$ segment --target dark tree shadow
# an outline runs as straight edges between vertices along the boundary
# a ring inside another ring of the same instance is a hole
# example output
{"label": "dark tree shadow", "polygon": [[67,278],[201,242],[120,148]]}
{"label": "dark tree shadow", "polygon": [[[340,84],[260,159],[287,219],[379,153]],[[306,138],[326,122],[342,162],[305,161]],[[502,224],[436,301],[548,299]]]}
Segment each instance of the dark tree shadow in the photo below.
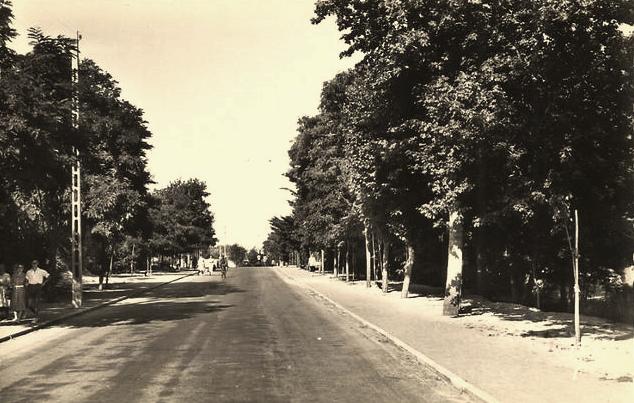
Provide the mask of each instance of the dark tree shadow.
{"label": "dark tree shadow", "polygon": [[[556,338],[566,338],[574,336],[574,318],[571,313],[557,312],[546,312],[522,305],[502,302],[490,302],[479,296],[472,296],[464,299],[465,303],[461,309],[461,317],[466,317],[487,314],[491,314],[503,320],[510,321],[540,323],[540,330],[529,330],[519,335],[523,337]],[[598,340],[626,340],[634,338],[634,328],[625,324],[607,321],[606,319],[586,316],[581,317],[581,334],[592,335]],[[542,329],[545,325],[548,329]]]}
{"label": "dark tree shadow", "polygon": [[137,302],[133,304],[115,305],[108,307],[106,312],[94,312],[79,316],[57,326],[60,327],[69,328],[92,327],[119,326],[142,325],[158,322],[176,321],[194,318],[202,314],[206,314],[220,311],[231,307],[234,305],[222,304],[219,300],[205,301],[167,301],[163,298],[156,298],[152,297],[149,301]]}
{"label": "dark tree shadow", "polygon": [[188,319],[201,314],[216,312],[231,307],[231,305],[223,304],[219,298],[210,299],[209,297],[219,297],[229,294],[243,292],[243,290],[227,283],[215,282],[206,282],[182,281],[162,286],[151,293],[141,293],[132,297],[142,299],[131,304],[117,304],[82,315],[59,324],[60,327],[95,327],[119,325],[132,325]]}
{"label": "dark tree shadow", "polygon": [[[441,287],[435,287],[419,284],[411,283],[409,289],[409,294],[408,298],[431,298],[439,300],[444,300],[444,289]],[[403,282],[389,282],[390,290],[401,292],[403,287]]]}
{"label": "dark tree shadow", "polygon": [[[574,323],[572,314],[559,312],[545,312],[523,305],[500,302],[493,302],[476,295],[467,295],[462,298],[459,316],[456,318],[491,314],[503,320],[514,321],[524,321],[540,323],[539,330],[530,330],[521,334],[522,337],[560,338],[574,337]],[[582,334],[590,334],[600,340],[628,340],[634,338],[634,328],[625,324],[607,321],[606,319],[586,316],[582,316],[581,323]],[[410,287],[410,293],[408,298],[426,298],[439,301],[444,299],[444,289],[440,287],[434,287],[412,283]],[[403,282],[390,282],[389,291],[402,291]],[[545,324],[549,329],[542,329]]]}
{"label": "dark tree shadow", "polygon": [[[152,283],[113,284],[113,289],[105,290],[89,289],[84,292],[84,306],[82,310],[89,309],[107,301],[126,296],[130,298],[144,298],[148,301],[135,302],[137,312],[132,312],[129,308],[130,304],[116,304],[91,312],[61,321],[55,322],[64,315],[75,312],[68,303],[46,303],[41,306],[38,323],[53,321],[48,327],[64,327],[107,326],[126,321],[130,324],[143,324],[153,320],[158,321],[185,319],[199,313],[212,312],[224,307],[217,300],[212,302],[204,301],[204,297],[215,296],[221,296],[245,291],[228,283],[209,281],[181,281],[163,285],[153,290],[148,289],[161,284],[160,279]],[[12,326],[19,325],[32,327],[37,324],[31,316],[31,312],[27,312],[27,319],[17,322],[2,322],[2,326]],[[106,308],[112,315],[100,317]],[[178,301],[192,298],[202,299],[202,301]]]}

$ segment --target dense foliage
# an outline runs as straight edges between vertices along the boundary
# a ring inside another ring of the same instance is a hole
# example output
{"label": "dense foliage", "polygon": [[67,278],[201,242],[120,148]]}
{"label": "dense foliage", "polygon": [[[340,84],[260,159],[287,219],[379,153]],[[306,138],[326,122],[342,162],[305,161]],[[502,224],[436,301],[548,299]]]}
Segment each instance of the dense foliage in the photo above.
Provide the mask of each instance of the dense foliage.
{"label": "dense foliage", "polygon": [[506,0],[467,1],[407,0],[322,0],[316,2],[315,24],[334,16],[347,47],[342,56],[360,52],[363,58],[355,67],[324,84],[319,114],[300,119],[297,137],[289,152],[292,167],[287,174],[298,190],[286,227],[276,218],[265,248],[286,261],[292,253],[329,249],[364,235],[373,246],[371,264],[382,267],[384,274],[404,276],[404,297],[410,278],[446,288],[446,313],[457,314],[463,285],[488,296],[533,304],[535,293],[557,295],[562,308],[569,309],[572,282],[570,237],[572,211],[580,212],[582,286],[585,298],[614,284],[614,275],[632,262],[634,205],[634,148],[632,144],[634,48],[623,27],[634,22],[634,5],[628,1],[603,2],[574,0],[521,2]]}
{"label": "dense foliage", "polygon": [[228,259],[234,262],[238,266],[242,264],[245,259],[247,255],[247,249],[238,244],[233,244],[227,247],[227,255]]}
{"label": "dense foliage", "polygon": [[85,269],[102,275],[113,267],[137,263],[144,266],[151,255],[188,252],[214,243],[213,216],[205,199],[208,195],[204,183],[194,180],[174,183],[152,195],[147,190],[152,181],[147,168],[146,152],[151,148],[147,141],[151,135],[143,116],[143,111],[121,97],[121,90],[113,77],[90,59],[82,59],[79,69],[79,130],[73,129],[71,123],[71,52],[75,49],[76,41],[62,36],[51,37],[36,29],[30,29],[28,34],[32,48],[26,55],[17,54],[10,49],[9,42],[17,34],[11,27],[12,18],[11,1],[0,0],[0,263],[8,266],[38,257],[53,274],[66,270],[70,245],[70,168],[75,158],[74,147],[79,151],[82,173],[82,198]]}
{"label": "dense foliage", "polygon": [[160,189],[154,192],[150,214],[152,225],[152,232],[149,242],[151,250],[156,253],[167,256],[179,253],[190,253],[207,248],[216,242],[213,226],[214,217],[210,210],[210,206],[206,199],[209,195],[204,182],[195,179],[184,181],[178,180],[169,184],[166,188]]}

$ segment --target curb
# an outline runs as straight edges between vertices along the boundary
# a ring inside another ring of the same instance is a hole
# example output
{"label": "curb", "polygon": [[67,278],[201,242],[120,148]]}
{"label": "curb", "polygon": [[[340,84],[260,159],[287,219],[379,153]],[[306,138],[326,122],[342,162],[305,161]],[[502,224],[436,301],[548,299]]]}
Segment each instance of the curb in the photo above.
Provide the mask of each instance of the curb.
{"label": "curb", "polygon": [[380,327],[366,320],[310,286],[300,283],[286,274],[278,270],[273,271],[285,281],[291,282],[314,293],[318,296],[346,313],[353,318],[387,338],[396,345],[413,355],[419,361],[429,366],[448,379],[452,385],[461,390],[466,391],[477,397],[487,403],[501,403],[495,398],[438,363],[426,355],[410,346],[406,343]]}
{"label": "curb", "polygon": [[107,301],[101,303],[92,307],[69,313],[42,323],[0,338],[0,343],[2,343],[47,327],[62,322],[67,319],[82,315],[87,313],[109,305],[112,305],[124,300],[135,297],[144,293],[158,288],[196,274],[197,273],[191,273],[166,282],[158,284],[148,288],[132,292],[130,294]]}

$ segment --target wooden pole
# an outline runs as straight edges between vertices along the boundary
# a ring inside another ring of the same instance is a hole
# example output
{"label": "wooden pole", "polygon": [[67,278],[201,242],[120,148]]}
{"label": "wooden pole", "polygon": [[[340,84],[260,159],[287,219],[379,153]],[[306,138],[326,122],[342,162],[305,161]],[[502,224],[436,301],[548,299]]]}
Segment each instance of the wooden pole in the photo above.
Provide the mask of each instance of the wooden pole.
{"label": "wooden pole", "polygon": [[578,212],[576,208],[574,212],[575,218],[575,238],[574,261],[574,279],[575,283],[574,288],[574,313],[575,341],[577,346],[579,346],[581,342],[580,317],[580,297],[579,274],[579,225]]}

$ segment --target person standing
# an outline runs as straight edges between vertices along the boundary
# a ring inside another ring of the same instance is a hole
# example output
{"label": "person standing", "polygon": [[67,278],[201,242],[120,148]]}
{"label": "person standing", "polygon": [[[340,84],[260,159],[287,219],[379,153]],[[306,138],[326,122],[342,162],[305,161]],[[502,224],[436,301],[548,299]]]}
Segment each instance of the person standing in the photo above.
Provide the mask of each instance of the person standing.
{"label": "person standing", "polygon": [[41,296],[42,288],[50,276],[48,272],[40,268],[38,260],[33,260],[30,269],[25,273],[27,286],[26,290],[28,307],[34,314],[37,319],[39,311],[39,305]]}
{"label": "person standing", "polygon": [[12,283],[13,289],[11,301],[11,309],[13,310],[14,318],[12,319],[16,320],[23,319],[25,314],[26,308],[26,301],[25,286],[26,278],[24,272],[24,266],[20,264],[15,266],[13,276]]}
{"label": "person standing", "polygon": [[9,299],[9,291],[11,284],[11,276],[6,272],[4,263],[0,263],[0,310],[3,311],[4,318],[9,319],[10,308]]}

